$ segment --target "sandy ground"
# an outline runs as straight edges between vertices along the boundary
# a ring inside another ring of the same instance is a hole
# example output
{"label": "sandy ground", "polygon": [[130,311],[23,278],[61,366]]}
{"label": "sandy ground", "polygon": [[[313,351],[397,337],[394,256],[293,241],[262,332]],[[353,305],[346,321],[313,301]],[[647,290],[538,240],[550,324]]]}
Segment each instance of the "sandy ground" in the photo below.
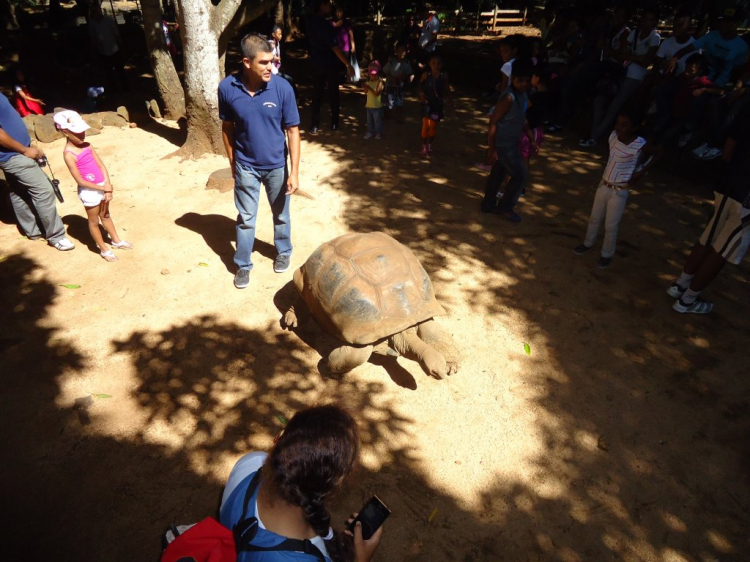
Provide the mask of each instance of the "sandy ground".
{"label": "sandy ground", "polygon": [[286,418],[302,407],[334,400],[356,411],[363,437],[361,464],[331,505],[337,522],[376,492],[393,511],[377,560],[401,561],[576,560],[748,561],[750,447],[749,396],[745,344],[750,322],[747,263],[727,268],[708,292],[717,308],[709,317],[678,316],[664,292],[711,211],[710,190],[685,178],[708,173],[689,161],[671,163],[647,179],[628,204],[616,258],[608,271],[595,269],[596,252],[577,258],[570,249],[581,241],[603,156],[577,150],[569,140],[552,136],[533,168],[528,195],[517,208],[525,220],[517,225],[477,212],[485,175],[472,167],[480,158],[485,120],[474,93],[458,92],[459,117],[443,123],[431,161],[419,160],[417,107],[409,100],[405,125],[387,122],[384,141],[362,141],[363,103],[356,93],[345,94],[342,131],[303,139],[301,185],[316,199],[293,198],[294,269],[322,242],[346,232],[384,230],[414,250],[431,276],[438,298],[450,313],[440,321],[451,331],[466,356],[460,372],[447,381],[432,380],[414,362],[377,356],[341,380],[323,379],[316,365],[334,343],[313,324],[296,334],[282,331],[278,320],[289,299],[291,272],[274,274],[271,217],[266,201],[261,204],[251,286],[242,292],[232,287],[235,210],[231,193],[204,189],[208,174],[226,166],[221,156],[185,162],[164,157],[176,150],[174,128],[107,129],[91,140],[109,168],[116,191],[111,212],[121,235],[136,246],[109,265],[96,254],[73,183],[63,165],[61,141],[45,147],[67,200],[58,207],[77,250],[65,254],[21,237],[12,224],[0,224],[0,367],[3,382],[0,409],[2,527],[11,539],[8,560],[155,560],[167,525],[215,515],[224,481],[240,454],[269,447]]}

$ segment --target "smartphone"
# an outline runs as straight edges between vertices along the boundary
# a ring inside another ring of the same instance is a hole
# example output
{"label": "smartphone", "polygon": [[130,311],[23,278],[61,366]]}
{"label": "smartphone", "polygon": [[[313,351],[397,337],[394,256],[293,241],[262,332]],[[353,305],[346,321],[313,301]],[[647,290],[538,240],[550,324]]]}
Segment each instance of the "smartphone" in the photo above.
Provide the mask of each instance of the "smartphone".
{"label": "smartphone", "polygon": [[355,526],[358,521],[362,523],[362,533],[365,540],[369,540],[391,513],[385,505],[377,496],[373,496],[360,510],[358,515],[348,528],[353,534]]}

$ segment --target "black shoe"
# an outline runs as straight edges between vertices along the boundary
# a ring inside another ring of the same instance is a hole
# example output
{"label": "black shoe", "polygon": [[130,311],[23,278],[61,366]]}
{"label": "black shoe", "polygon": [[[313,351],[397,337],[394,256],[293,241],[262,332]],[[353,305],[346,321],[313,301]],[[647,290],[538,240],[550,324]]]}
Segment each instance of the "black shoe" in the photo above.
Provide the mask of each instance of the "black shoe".
{"label": "black shoe", "polygon": [[600,257],[598,261],[597,262],[597,267],[601,269],[603,269],[608,268],[612,261],[612,258],[610,258]]}
{"label": "black shoe", "polygon": [[315,136],[319,134],[320,132],[320,128],[317,126],[313,126],[312,128],[308,130],[308,133],[311,135]]}
{"label": "black shoe", "polygon": [[234,280],[234,284],[236,288],[241,289],[248,287],[249,283],[250,269],[239,269],[235,275]]}
{"label": "black shoe", "polygon": [[591,250],[591,247],[589,247],[584,244],[580,244],[580,245],[574,248],[573,250],[576,255],[582,255]]}
{"label": "black shoe", "polygon": [[291,254],[285,255],[278,255],[275,260],[274,265],[274,272],[279,273],[284,272],[289,269],[291,258]]}

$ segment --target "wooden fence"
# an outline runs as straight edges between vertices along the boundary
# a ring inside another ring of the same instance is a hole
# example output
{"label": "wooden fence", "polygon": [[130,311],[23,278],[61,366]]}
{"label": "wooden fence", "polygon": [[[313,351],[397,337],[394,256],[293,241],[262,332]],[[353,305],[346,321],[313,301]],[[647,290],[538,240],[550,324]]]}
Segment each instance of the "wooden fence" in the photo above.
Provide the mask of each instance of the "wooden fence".
{"label": "wooden fence", "polygon": [[481,12],[478,23],[480,27],[496,34],[500,27],[507,26],[525,26],[527,19],[527,10],[499,9],[496,4],[492,11],[485,12]]}

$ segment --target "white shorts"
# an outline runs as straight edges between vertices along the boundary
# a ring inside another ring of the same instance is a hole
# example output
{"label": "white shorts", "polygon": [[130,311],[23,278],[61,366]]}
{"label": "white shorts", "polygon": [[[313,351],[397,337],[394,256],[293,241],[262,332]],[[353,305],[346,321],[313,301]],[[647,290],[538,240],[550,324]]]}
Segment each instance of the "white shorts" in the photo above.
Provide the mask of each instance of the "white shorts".
{"label": "white shorts", "polygon": [[[104,199],[104,191],[100,190],[92,189],[79,186],[78,189],[78,196],[85,207],[91,207],[98,206]],[[96,185],[104,186],[105,181]]]}
{"label": "white shorts", "polygon": [[750,245],[750,209],[744,208],[741,203],[724,195],[715,192],[715,210],[714,214],[700,238],[700,244],[706,246],[710,245],[723,257],[729,262],[736,265],[741,262]]}

